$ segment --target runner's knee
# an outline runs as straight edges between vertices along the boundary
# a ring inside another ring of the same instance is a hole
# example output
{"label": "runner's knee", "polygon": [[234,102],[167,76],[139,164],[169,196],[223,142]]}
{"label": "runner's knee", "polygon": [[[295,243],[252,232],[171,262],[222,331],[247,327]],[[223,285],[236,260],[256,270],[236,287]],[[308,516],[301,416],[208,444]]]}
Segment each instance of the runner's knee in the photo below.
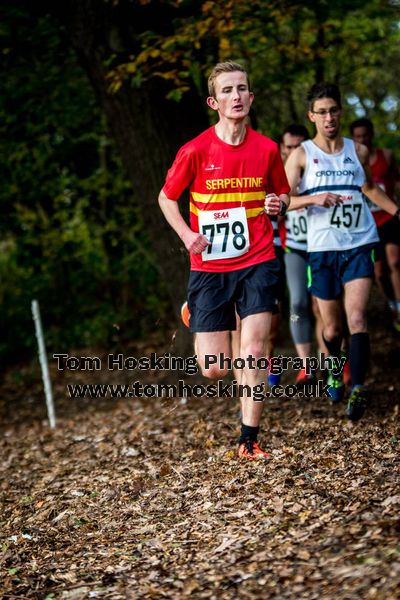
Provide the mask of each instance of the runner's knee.
{"label": "runner's knee", "polygon": [[331,324],[323,327],[323,335],[326,341],[330,341],[335,339],[342,335],[342,330],[341,325],[337,324]]}
{"label": "runner's knee", "polygon": [[354,311],[347,317],[348,325],[351,334],[365,332],[367,329],[366,315],[364,311]]}
{"label": "runner's knee", "polygon": [[204,360],[197,360],[200,367],[202,375],[210,379],[220,379],[226,376],[228,372],[228,368],[222,368],[219,364],[206,365]]}
{"label": "runner's knee", "polygon": [[388,259],[388,266],[391,272],[396,272],[400,271],[400,255],[398,256],[393,256],[389,258]]}
{"label": "runner's knee", "polygon": [[264,341],[258,340],[260,341],[252,341],[245,345],[241,347],[241,356],[245,358],[249,356],[256,358],[256,359],[264,356],[265,350],[265,345]]}

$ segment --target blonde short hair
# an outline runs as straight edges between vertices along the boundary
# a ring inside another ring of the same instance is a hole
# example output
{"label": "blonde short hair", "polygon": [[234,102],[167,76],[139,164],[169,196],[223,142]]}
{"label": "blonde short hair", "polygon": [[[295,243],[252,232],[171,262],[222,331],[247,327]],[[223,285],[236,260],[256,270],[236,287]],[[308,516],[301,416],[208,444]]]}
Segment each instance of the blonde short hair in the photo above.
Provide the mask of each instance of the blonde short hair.
{"label": "blonde short hair", "polygon": [[246,74],[247,82],[250,90],[250,81],[247,73],[243,66],[238,63],[231,61],[227,61],[216,64],[211,73],[208,79],[208,87],[209,95],[215,98],[215,81],[218,76],[222,73],[226,73],[238,71],[242,72]]}

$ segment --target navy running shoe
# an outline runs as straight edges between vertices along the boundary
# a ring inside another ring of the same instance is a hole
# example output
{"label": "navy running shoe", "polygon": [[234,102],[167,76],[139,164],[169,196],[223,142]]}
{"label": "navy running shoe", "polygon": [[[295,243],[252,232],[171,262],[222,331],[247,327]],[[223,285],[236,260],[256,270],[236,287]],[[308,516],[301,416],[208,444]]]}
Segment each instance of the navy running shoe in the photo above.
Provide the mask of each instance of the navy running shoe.
{"label": "navy running shoe", "polygon": [[358,421],[363,415],[367,407],[368,403],[368,399],[366,391],[363,386],[358,385],[353,387],[350,395],[348,399],[346,414],[349,419],[353,421]]}
{"label": "navy running shoe", "polygon": [[281,380],[281,374],[275,374],[269,373],[267,379],[269,387],[270,386],[279,385]]}
{"label": "navy running shoe", "polygon": [[328,378],[327,384],[328,386],[328,392],[332,402],[338,402],[342,401],[344,397],[345,387],[343,381],[342,375],[334,375],[331,373]]}

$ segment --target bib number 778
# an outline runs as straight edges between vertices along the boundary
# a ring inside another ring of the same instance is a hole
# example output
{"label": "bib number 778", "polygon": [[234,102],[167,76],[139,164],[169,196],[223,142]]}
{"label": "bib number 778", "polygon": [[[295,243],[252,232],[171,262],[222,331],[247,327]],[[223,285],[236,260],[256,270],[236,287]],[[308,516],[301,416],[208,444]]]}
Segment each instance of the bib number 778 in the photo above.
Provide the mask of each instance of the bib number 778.
{"label": "bib number 778", "polygon": [[209,240],[210,244],[202,253],[203,260],[211,260],[231,258],[242,255],[249,250],[249,234],[245,208],[240,207],[223,211],[201,211],[199,214],[199,228],[201,233]]}
{"label": "bib number 778", "polygon": [[[212,251],[212,246],[216,231],[217,235],[223,233],[223,238],[221,251],[222,253],[226,252],[230,230],[230,223],[220,223],[216,224],[204,225],[201,232],[208,238],[211,244],[206,251],[209,255]],[[242,250],[246,244],[246,240],[243,234],[244,232],[244,227],[242,222],[238,221],[234,221],[231,226],[231,231],[233,235],[232,240],[232,244],[236,250]]]}

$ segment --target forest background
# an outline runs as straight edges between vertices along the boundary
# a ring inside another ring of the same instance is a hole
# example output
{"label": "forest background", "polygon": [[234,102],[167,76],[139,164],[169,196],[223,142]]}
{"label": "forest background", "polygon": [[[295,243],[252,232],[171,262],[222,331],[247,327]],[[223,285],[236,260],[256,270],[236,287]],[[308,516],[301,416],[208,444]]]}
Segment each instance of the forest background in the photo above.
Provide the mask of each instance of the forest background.
{"label": "forest background", "polygon": [[[33,297],[40,301],[48,348],[67,353],[71,348],[100,347],[108,350],[156,331],[169,332],[179,323],[179,308],[185,297],[188,258],[179,241],[163,220],[157,204],[157,196],[177,149],[213,122],[205,104],[207,74],[218,60],[232,59],[244,64],[251,76],[258,130],[276,140],[284,127],[293,122],[307,124],[305,94],[311,84],[324,79],[340,84],[344,100],[343,134],[348,135],[348,122],[360,115],[374,120],[378,145],[389,147],[399,156],[400,80],[394,76],[400,62],[400,3],[396,0],[316,2],[241,0],[221,2],[194,0],[68,0],[59,2],[18,0],[1,2],[0,46],[2,91],[0,98],[1,207],[0,234],[0,356],[3,366],[33,354],[35,343],[30,307]],[[178,343],[182,349],[188,340],[181,328]]]}

